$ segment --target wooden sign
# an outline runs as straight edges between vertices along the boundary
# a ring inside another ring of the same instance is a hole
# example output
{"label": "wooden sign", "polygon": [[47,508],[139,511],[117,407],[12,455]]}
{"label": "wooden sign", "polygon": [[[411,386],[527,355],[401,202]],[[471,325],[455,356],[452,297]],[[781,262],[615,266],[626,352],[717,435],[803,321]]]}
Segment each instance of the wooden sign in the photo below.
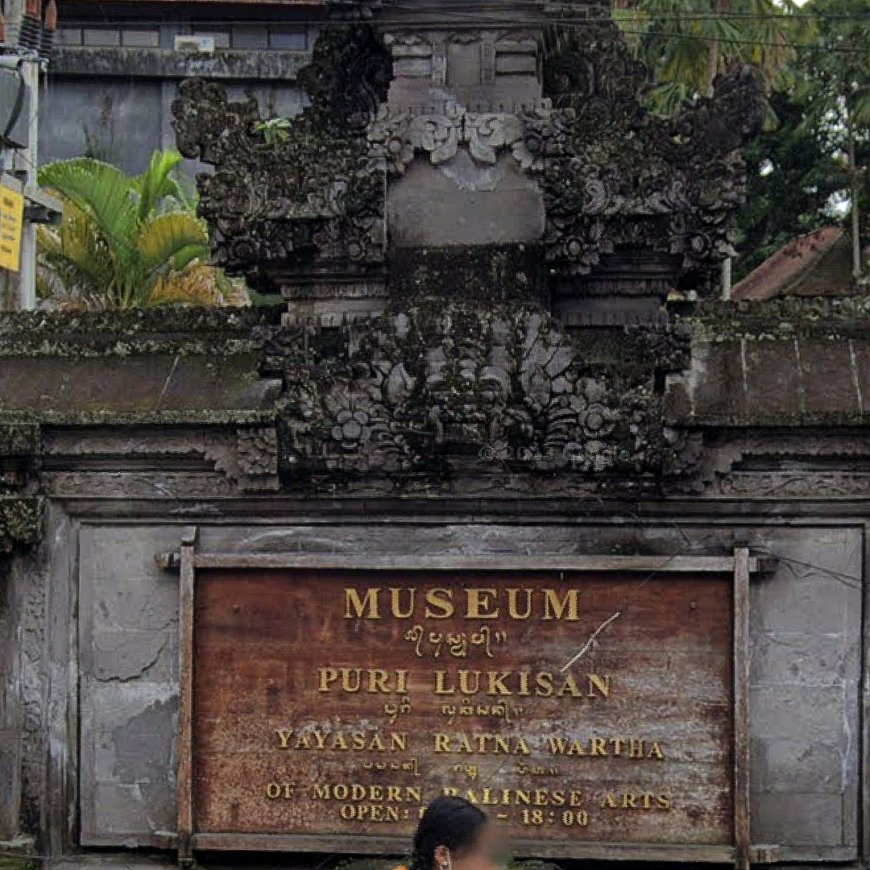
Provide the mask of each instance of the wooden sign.
{"label": "wooden sign", "polygon": [[198,848],[312,850],[403,854],[425,804],[441,793],[463,795],[486,810],[520,854],[543,857],[605,855],[614,848],[643,857],[668,848],[694,860],[733,860],[739,800],[735,792],[734,581],[728,572],[509,570],[355,570],[348,568],[200,567],[189,603],[190,657],[189,738],[189,815],[182,814]]}
{"label": "wooden sign", "polygon": [[23,195],[5,186],[0,185],[0,267],[11,271],[18,272],[20,268],[21,243],[23,222],[24,200]]}

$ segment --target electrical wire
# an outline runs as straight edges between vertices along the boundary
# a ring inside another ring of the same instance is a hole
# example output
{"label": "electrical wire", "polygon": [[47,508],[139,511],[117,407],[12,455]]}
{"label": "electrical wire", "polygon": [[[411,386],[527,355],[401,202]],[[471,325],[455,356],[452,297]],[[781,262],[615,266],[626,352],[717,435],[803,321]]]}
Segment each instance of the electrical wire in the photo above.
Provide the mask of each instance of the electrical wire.
{"label": "electrical wire", "polygon": [[[744,45],[773,47],[783,50],[816,50],[828,53],[865,54],[870,53],[869,47],[839,46],[830,46],[817,43],[799,43],[785,39],[781,41],[760,40],[710,36],[679,31],[644,30],[631,30],[620,26],[616,20],[606,17],[575,20],[570,18],[541,17],[524,23],[563,29],[581,30],[590,27],[597,27],[611,22],[623,33],[634,36],[663,37],[710,42],[722,45]],[[454,11],[441,10],[441,17],[448,19],[453,18],[468,24],[504,24],[503,18],[477,13],[465,13]],[[407,11],[419,12],[420,8],[415,5],[396,3],[391,7]],[[433,24],[432,27],[443,27],[443,20],[441,24]]]}

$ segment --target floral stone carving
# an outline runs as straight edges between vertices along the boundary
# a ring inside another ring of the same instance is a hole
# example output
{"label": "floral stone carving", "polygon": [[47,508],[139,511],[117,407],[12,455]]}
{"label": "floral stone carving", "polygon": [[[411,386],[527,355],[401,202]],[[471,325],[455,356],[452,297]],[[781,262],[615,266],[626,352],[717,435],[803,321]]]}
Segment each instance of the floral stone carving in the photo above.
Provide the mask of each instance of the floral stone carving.
{"label": "floral stone carving", "polygon": [[556,32],[544,62],[544,90],[558,111],[526,126],[526,148],[530,153],[544,155],[539,163],[547,213],[548,260],[565,275],[589,273],[605,256],[621,250],[652,251],[681,258],[681,272],[707,273],[718,261],[732,254],[733,222],[745,191],[744,163],[739,149],[760,130],[765,106],[757,77],[747,70],[717,81],[714,96],[687,104],[672,118],[657,117],[643,106],[642,97],[648,86],[645,68],[634,60],[613,23],[603,21],[572,31]]}
{"label": "floral stone carving", "polygon": [[370,155],[377,165],[394,175],[402,175],[418,152],[425,152],[434,165],[448,162],[455,157],[460,147],[467,147],[470,154],[480,164],[491,165],[496,163],[499,151],[508,150],[523,169],[533,168],[537,162],[537,155],[531,153],[526,146],[526,121],[550,118],[551,113],[549,105],[543,102],[536,110],[520,115],[508,113],[471,113],[458,104],[449,106],[445,114],[431,114],[415,115],[405,109],[383,105],[368,128],[368,138],[371,145]]}
{"label": "floral stone carving", "polygon": [[592,371],[563,327],[533,306],[481,306],[468,303],[425,300],[418,305],[347,325],[345,335],[327,352],[317,355],[318,329],[285,341],[284,466],[299,472],[401,473],[448,472],[453,461],[471,459],[484,474],[506,465],[528,470],[549,471],[648,473],[663,468],[671,451],[661,422],[660,401],[646,376],[631,377]]}
{"label": "floral stone carving", "polygon": [[385,191],[383,175],[369,160],[365,129],[371,114],[384,97],[390,76],[390,61],[371,28],[364,25],[338,25],[321,32],[311,64],[299,74],[311,98],[311,107],[278,129],[275,136],[267,136],[255,99],[230,103],[222,86],[200,80],[184,81],[173,107],[179,150],[185,155],[214,165],[215,173],[199,175],[200,213],[210,223],[215,262],[233,272],[245,272],[253,283],[263,285],[302,270],[326,270],[343,273],[363,271],[383,260]]}

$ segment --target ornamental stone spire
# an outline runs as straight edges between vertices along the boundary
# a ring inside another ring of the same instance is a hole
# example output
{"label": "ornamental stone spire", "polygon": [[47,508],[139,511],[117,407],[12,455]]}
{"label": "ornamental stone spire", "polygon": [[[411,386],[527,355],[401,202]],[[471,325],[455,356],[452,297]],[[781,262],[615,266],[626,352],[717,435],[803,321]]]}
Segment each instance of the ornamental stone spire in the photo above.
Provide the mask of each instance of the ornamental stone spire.
{"label": "ornamental stone spire", "polygon": [[646,70],[634,60],[603,3],[462,2],[435,0],[422,5],[387,1],[380,3],[335,3],[301,80],[312,104],[276,137],[270,137],[254,101],[229,104],[219,85],[188,81],[174,108],[181,151],[215,165],[215,174],[201,177],[202,212],[212,226],[216,261],[263,289],[284,293],[292,316],[356,317],[380,312],[393,300],[415,295],[543,302],[567,324],[655,320],[668,294],[705,295],[722,259],[730,255],[733,220],[745,190],[740,148],[760,127],[763,101],[754,75],[743,71],[719,80],[713,97],[688,102],[674,118],[656,117],[645,108]]}

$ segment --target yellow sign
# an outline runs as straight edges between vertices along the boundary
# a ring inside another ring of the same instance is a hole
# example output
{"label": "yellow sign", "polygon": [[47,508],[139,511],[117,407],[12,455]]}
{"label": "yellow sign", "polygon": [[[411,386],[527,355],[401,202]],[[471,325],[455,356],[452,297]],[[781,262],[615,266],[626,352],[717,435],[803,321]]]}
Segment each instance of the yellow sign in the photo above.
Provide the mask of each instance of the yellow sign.
{"label": "yellow sign", "polygon": [[4,186],[0,185],[0,267],[16,272],[20,269],[21,242],[23,221],[24,199],[21,194]]}

